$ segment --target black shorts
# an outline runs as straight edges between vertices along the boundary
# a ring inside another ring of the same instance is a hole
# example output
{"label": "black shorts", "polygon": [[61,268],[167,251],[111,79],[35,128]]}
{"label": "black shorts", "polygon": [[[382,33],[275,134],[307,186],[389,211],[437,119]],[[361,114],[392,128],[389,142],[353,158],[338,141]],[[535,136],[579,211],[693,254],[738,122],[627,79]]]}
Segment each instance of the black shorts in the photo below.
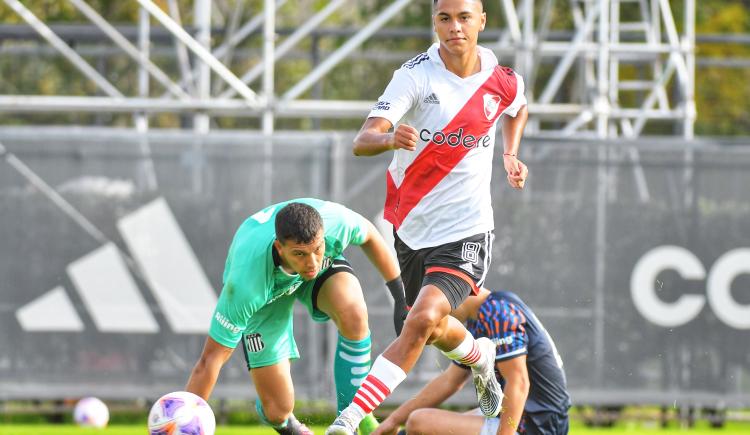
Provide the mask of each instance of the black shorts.
{"label": "black shorts", "polygon": [[569,419],[567,414],[562,414],[555,412],[539,412],[537,413],[523,414],[517,433],[523,435],[567,435],[569,432]]}
{"label": "black shorts", "polygon": [[312,295],[312,305],[314,310],[319,310],[317,300],[321,289],[326,280],[335,274],[342,272],[347,272],[356,277],[356,275],[351,264],[345,258],[337,258],[332,261],[331,266],[319,276],[317,277],[313,286]]}
{"label": "black shorts", "polygon": [[454,310],[471,294],[476,294],[483,284],[490,264],[492,242],[494,235],[490,232],[474,235],[458,241],[437,246],[413,250],[406,245],[394,231],[395,247],[405,288],[406,302],[409,307],[413,305],[422,287],[429,284],[436,285],[446,296]]}

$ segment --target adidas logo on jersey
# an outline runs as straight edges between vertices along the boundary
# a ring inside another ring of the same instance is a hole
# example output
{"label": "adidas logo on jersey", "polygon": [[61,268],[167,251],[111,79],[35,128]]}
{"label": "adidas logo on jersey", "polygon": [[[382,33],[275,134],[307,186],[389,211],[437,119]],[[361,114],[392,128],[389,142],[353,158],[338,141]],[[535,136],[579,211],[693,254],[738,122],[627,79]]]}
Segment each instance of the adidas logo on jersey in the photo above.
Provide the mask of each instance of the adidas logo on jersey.
{"label": "adidas logo on jersey", "polygon": [[430,95],[426,97],[423,101],[426,104],[440,104],[440,102],[438,98],[435,93],[431,93]]}

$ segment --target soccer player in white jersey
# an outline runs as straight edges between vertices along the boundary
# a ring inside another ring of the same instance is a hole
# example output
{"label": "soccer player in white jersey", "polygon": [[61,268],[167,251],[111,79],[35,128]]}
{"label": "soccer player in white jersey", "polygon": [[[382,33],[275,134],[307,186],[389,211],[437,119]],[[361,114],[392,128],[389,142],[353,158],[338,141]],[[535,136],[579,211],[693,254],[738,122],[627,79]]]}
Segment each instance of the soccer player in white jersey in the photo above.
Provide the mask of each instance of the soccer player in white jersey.
{"label": "soccer player in white jersey", "polygon": [[354,154],[375,155],[394,149],[394,158],[388,169],[385,217],[394,225],[396,248],[404,282],[406,304],[411,307],[401,334],[376,360],[353,400],[326,431],[327,435],[353,435],[360,420],[378,406],[405,378],[408,371],[412,369],[426,344],[433,344],[451,359],[471,367],[480,407],[485,416],[496,417],[500,411],[503,391],[494,376],[495,344],[487,338],[475,339],[460,322],[449,314],[471,294],[476,294],[483,283],[489,264],[494,225],[490,193],[490,185],[496,124],[501,119],[504,151],[502,155],[509,185],[522,189],[528,173],[526,166],[516,157],[527,118],[523,81],[512,69],[499,66],[497,59],[491,51],[477,45],[478,33],[484,29],[486,18],[481,0],[434,0],[433,24],[439,41],[422,54],[402,65],[371,112],[354,141]]}

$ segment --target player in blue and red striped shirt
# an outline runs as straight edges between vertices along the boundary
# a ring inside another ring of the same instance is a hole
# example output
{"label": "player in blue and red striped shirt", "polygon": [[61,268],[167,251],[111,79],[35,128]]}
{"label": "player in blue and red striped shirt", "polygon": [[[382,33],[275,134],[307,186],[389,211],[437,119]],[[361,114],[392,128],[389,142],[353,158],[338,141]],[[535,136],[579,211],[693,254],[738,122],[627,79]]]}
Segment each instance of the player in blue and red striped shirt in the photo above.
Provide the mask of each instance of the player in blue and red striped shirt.
{"label": "player in blue and red striped shirt", "polygon": [[467,367],[453,364],[421,390],[414,398],[404,403],[385,420],[374,434],[381,435],[395,434],[399,426],[406,423],[406,433],[439,435],[444,434],[484,435],[493,434],[559,435],[568,433],[568,410],[570,403],[562,361],[551,338],[542,324],[527,305],[515,293],[504,291],[494,293],[482,288],[478,297],[470,297],[452,315],[465,322],[473,337],[488,337],[496,343],[496,375],[504,389],[503,410],[499,418],[487,418],[476,413],[463,414],[431,408],[440,404],[460,389],[471,375]]}

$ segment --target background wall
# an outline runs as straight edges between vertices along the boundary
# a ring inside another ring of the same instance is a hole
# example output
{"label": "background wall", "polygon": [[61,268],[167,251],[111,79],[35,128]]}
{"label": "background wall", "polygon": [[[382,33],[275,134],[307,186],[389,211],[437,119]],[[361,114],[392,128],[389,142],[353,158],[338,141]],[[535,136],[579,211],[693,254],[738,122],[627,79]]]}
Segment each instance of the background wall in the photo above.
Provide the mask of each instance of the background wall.
{"label": "background wall", "polygon": [[[270,156],[272,183],[266,176],[260,135],[217,132],[202,136],[172,131],[140,135],[107,131],[21,127],[0,129],[0,141],[9,150],[0,166],[0,360],[0,399],[94,395],[106,398],[154,397],[183,387],[202,346],[220,281],[226,250],[237,225],[262,206],[265,191],[277,202],[304,195],[340,201],[374,221],[380,218],[384,193],[384,171],[390,156],[355,158],[350,153],[351,133],[278,133]],[[547,141],[527,139],[521,156],[532,172],[524,192],[513,191],[505,184],[497,157],[493,193],[496,233],[488,287],[515,291],[534,309],[553,337],[564,362],[575,403],[687,403],[747,406],[750,402],[749,343],[750,295],[750,148],[743,142],[696,141],[686,148],[679,140],[642,139],[636,142]],[[331,352],[335,332],[331,325],[314,324],[300,305],[296,317],[296,338],[304,357],[292,366],[298,397],[332,400]],[[393,339],[389,297],[382,281],[356,247],[346,253],[354,263],[366,294],[376,355]],[[240,351],[223,371],[215,397],[254,397]],[[393,399],[400,400],[448,364],[430,348]],[[20,169],[19,161],[61,195],[45,196],[42,182]],[[147,161],[137,152],[139,140],[150,144],[153,156]],[[158,181],[156,190],[143,181],[152,165]]]}

